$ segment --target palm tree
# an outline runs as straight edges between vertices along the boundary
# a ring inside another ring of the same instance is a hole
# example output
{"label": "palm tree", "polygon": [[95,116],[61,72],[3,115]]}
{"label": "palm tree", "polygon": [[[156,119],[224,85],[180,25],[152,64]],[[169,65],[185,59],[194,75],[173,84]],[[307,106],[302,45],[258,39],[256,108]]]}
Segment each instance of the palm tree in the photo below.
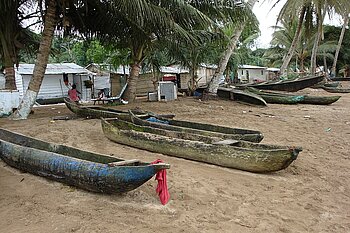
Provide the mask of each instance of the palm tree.
{"label": "palm tree", "polygon": [[19,51],[25,49],[24,44],[30,44],[35,43],[33,38],[33,34],[29,29],[22,27],[22,21],[31,17],[31,14],[26,15],[23,11],[23,6],[26,2],[26,0],[13,0],[9,1],[0,1],[0,14],[2,19],[0,21],[0,57],[4,66],[6,83],[5,84],[5,89],[14,90],[16,89],[15,76],[14,65],[19,63]]}
{"label": "palm tree", "polygon": [[209,84],[208,85],[208,93],[213,94],[211,95],[216,95],[219,84],[219,82],[226,68],[230,58],[237,46],[237,44],[242,33],[248,22],[251,22],[252,24],[256,23],[256,19],[253,15],[251,10],[257,1],[258,0],[248,0],[247,6],[244,8],[247,10],[245,16],[242,21],[236,21],[235,28],[234,32],[230,35],[229,43],[228,43],[226,48],[225,50],[220,57],[221,57],[221,59],[215,72]]}
{"label": "palm tree", "polygon": [[335,76],[336,74],[336,70],[337,62],[339,54],[343,40],[345,33],[347,25],[348,27],[349,19],[349,14],[347,11],[343,17],[344,22],[342,27],[341,34],[340,34],[336,50],[334,57],[333,65],[332,66],[331,70],[331,74]]}
{"label": "palm tree", "polygon": [[54,32],[57,22],[57,9],[57,5],[56,0],[47,0],[47,7],[44,22],[44,27],[42,37],[40,44],[36,62],[34,67],[33,76],[30,82],[27,90],[17,110],[11,115],[12,119],[26,119],[30,113],[31,109],[34,104],[42,82],[45,72],[49,57],[53,36]]}

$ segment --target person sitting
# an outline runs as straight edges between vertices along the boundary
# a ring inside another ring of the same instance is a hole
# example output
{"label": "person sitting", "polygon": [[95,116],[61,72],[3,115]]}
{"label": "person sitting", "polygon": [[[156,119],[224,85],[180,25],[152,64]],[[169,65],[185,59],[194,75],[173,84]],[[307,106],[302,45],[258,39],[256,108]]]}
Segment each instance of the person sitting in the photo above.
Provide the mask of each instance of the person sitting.
{"label": "person sitting", "polygon": [[103,89],[101,89],[98,93],[98,98],[96,98],[100,100],[105,98],[105,94]]}
{"label": "person sitting", "polygon": [[68,95],[71,101],[75,102],[79,102],[80,98],[78,95],[78,94],[82,94],[80,92],[76,90],[76,85],[74,84],[73,83],[72,87],[73,88],[68,91]]}

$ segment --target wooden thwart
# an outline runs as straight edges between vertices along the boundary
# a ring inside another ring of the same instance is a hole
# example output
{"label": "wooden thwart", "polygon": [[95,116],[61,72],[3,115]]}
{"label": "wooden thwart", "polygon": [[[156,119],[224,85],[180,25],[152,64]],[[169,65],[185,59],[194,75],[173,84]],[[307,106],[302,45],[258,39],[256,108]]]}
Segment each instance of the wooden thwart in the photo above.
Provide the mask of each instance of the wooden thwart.
{"label": "wooden thwart", "polygon": [[131,160],[127,160],[115,162],[108,163],[109,168],[110,167],[121,166],[131,164],[140,162],[141,161],[137,159],[133,159]]}

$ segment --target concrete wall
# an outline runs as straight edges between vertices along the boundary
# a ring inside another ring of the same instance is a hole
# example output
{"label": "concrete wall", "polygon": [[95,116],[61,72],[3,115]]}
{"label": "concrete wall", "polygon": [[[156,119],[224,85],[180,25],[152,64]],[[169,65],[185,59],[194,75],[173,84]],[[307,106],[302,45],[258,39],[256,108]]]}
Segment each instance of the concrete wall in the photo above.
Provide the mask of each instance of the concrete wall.
{"label": "concrete wall", "polygon": [[7,116],[11,114],[13,109],[18,107],[19,105],[19,91],[15,90],[16,91],[4,90],[0,90],[0,117]]}
{"label": "concrete wall", "polygon": [[262,81],[266,81],[267,79],[267,71],[264,69],[240,69],[242,68],[238,69],[238,79],[243,83],[249,83]]}

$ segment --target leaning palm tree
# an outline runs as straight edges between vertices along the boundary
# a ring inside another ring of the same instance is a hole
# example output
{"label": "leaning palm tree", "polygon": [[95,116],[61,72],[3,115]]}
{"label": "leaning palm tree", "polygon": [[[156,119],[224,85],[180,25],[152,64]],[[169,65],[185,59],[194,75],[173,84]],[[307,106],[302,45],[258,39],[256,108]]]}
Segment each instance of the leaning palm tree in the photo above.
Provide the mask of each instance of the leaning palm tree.
{"label": "leaning palm tree", "polygon": [[331,70],[331,74],[335,76],[336,74],[336,68],[339,54],[343,40],[345,33],[347,25],[348,27],[349,19],[349,12],[346,12],[343,17],[343,24],[340,36],[339,37],[339,38],[336,50],[334,57],[333,66],[332,64]]}
{"label": "leaning palm tree", "polygon": [[245,7],[246,12],[242,16],[244,17],[239,20],[235,19],[233,19],[233,23],[235,27],[235,29],[231,35],[230,36],[229,42],[226,47],[225,51],[222,53],[220,61],[216,70],[209,84],[207,89],[209,94],[216,95],[220,80],[223,75],[228,63],[231,56],[234,52],[237,46],[237,44],[239,40],[244,29],[248,23],[248,22],[254,25],[257,25],[257,21],[253,14],[252,13],[252,9],[255,4],[258,0],[248,0],[248,2],[246,6]]}

